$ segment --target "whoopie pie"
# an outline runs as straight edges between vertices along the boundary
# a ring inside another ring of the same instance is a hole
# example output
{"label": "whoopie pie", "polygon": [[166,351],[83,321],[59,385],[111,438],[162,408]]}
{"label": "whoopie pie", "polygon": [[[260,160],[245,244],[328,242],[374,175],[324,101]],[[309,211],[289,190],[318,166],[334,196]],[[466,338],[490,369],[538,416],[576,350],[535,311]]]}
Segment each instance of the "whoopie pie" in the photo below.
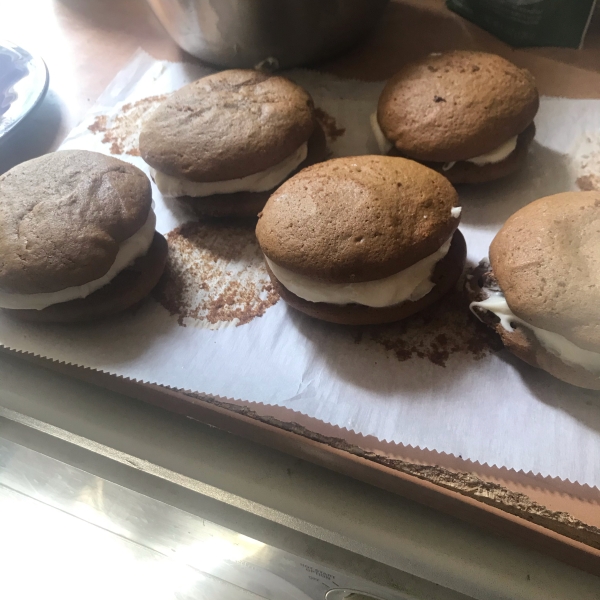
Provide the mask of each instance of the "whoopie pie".
{"label": "whoopie pie", "polygon": [[0,177],[0,307],[20,319],[53,322],[71,322],[95,319],[114,314],[140,302],[157,283],[164,269],[167,256],[167,242],[155,229],[156,218],[153,210],[150,181],[140,169],[116,158],[82,150],[66,150],[49,154],[18,165]]}
{"label": "whoopie pie", "polygon": [[271,196],[259,217],[256,232],[274,286],[288,305],[316,318],[343,324],[374,324],[400,320],[428,306],[446,294],[456,283],[463,269],[466,251],[464,239],[457,229],[460,219],[457,193],[447,179],[427,167],[406,159],[383,156],[358,156],[330,160],[305,169],[286,182]]}
{"label": "whoopie pie", "polygon": [[497,331],[508,350],[523,360],[573,385],[600,390],[600,191],[561,193],[534,201],[511,216],[494,239],[490,247],[489,262],[483,261],[475,277],[466,283],[473,298],[472,309],[479,318]]}
{"label": "whoopie pie", "polygon": [[381,142],[390,144],[387,150],[392,154],[416,160],[442,173],[454,184],[488,182],[511,174],[523,164],[529,146],[535,135],[534,119],[539,106],[539,97],[533,76],[529,72],[494,54],[469,51],[454,51],[427,56],[404,67],[388,81],[380,97],[373,127]]}
{"label": "whoopie pie", "polygon": [[284,77],[251,70],[233,69],[207,76],[185,86],[171,95],[147,118],[140,133],[139,144],[141,156],[153,169],[153,178],[163,196],[180,198],[201,216],[218,217],[256,217],[271,193],[287,178],[302,167],[324,159],[327,151],[324,133],[315,118],[313,100],[305,90]]}

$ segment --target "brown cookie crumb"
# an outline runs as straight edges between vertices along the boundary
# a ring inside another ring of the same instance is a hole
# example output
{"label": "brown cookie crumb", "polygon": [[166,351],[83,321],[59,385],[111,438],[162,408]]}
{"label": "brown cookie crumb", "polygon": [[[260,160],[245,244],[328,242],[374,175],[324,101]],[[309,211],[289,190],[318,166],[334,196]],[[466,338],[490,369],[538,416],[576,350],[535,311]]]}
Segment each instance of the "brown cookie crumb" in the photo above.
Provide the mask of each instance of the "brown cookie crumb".
{"label": "brown cookie crumb", "polygon": [[470,313],[468,300],[461,291],[453,291],[438,303],[411,317],[392,325],[364,328],[361,332],[354,332],[354,342],[359,343],[375,343],[382,346],[401,362],[417,358],[423,359],[444,368],[451,355],[456,354],[470,355],[474,360],[479,360],[503,348],[497,336]]}
{"label": "brown cookie crumb", "polygon": [[315,117],[325,133],[326,136],[329,141],[334,142],[345,134],[346,130],[347,129],[338,127],[335,118],[320,108],[315,108],[314,111]]}
{"label": "brown cookie crumb", "polygon": [[600,136],[595,132],[585,132],[574,144],[572,149],[574,173],[576,178],[575,182],[579,190],[584,191],[600,191]]}
{"label": "brown cookie crumb", "polygon": [[88,130],[94,133],[104,132],[106,128],[106,125],[108,117],[105,115],[98,115],[95,119],[93,124],[88,127]]}
{"label": "brown cookie crumb", "polygon": [[583,175],[577,178],[576,183],[578,187],[581,191],[600,191],[600,176],[593,174],[589,174],[587,175]]}
{"label": "brown cookie crumb", "polygon": [[273,289],[264,264],[264,259],[254,235],[252,226],[240,224],[201,223],[190,222],[172,231],[166,236],[169,247],[169,257],[165,273],[153,295],[172,315],[178,315],[178,322],[182,327],[192,323],[198,326],[214,329],[227,325],[243,325],[262,315],[280,299]]}
{"label": "brown cookie crumb", "polygon": [[158,95],[141,99],[135,102],[123,105],[120,112],[114,116],[100,115],[96,117],[94,121],[87,129],[95,134],[103,134],[102,143],[109,146],[109,152],[114,155],[124,155],[139,156],[138,141],[142,120],[165,99],[166,95]]}

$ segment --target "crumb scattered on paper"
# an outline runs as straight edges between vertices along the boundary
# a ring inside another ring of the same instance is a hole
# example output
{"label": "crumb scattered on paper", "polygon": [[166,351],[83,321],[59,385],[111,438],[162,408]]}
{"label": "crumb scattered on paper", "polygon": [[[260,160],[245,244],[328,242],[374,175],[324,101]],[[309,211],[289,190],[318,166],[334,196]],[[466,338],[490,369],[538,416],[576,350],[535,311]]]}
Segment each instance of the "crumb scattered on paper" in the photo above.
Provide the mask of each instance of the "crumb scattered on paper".
{"label": "crumb scattered on paper", "polygon": [[453,291],[438,303],[411,317],[395,324],[364,329],[355,331],[355,342],[381,345],[401,362],[417,358],[423,359],[444,368],[451,355],[458,353],[469,355],[475,360],[479,360],[492,353],[501,349],[502,345],[495,333],[474,318],[470,313],[467,300],[462,292]]}
{"label": "crumb scattered on paper", "polygon": [[113,116],[99,115],[88,128],[93,134],[103,134],[102,143],[107,145],[110,153],[114,155],[122,155],[139,156],[138,141],[142,120],[168,96],[164,94],[149,97],[123,105],[118,113]]}
{"label": "crumb scattered on paper", "polygon": [[588,132],[582,136],[577,145],[574,161],[577,187],[583,191],[600,191],[600,135]]}
{"label": "crumb scattered on paper", "polygon": [[106,128],[108,117],[107,115],[100,115],[95,118],[93,123],[88,128],[88,130],[95,134],[97,133],[104,132]]}
{"label": "crumb scattered on paper", "polygon": [[347,129],[338,127],[335,118],[322,109],[317,107],[315,110],[315,116],[322,128],[328,140],[334,142],[339,138],[345,134],[346,130]]}
{"label": "crumb scattered on paper", "polygon": [[214,329],[229,325],[243,325],[262,315],[280,299],[272,287],[252,226],[211,223],[187,223],[167,234],[169,257],[165,274],[153,293],[155,298],[173,315],[177,315],[179,324],[183,326],[193,324]]}
{"label": "crumb scattered on paper", "polygon": [[582,175],[577,178],[576,183],[581,191],[600,191],[600,176],[595,174],[590,174],[586,175]]}

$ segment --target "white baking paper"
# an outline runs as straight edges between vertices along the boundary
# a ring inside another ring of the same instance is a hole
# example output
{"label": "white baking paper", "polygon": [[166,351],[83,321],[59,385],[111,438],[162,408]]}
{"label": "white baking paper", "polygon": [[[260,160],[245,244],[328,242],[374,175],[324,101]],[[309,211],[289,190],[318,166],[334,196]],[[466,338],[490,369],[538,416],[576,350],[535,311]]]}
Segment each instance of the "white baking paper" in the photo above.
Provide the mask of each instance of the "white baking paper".
{"label": "white baking paper", "polygon": [[[303,415],[321,421],[321,431],[339,437],[346,430],[387,442],[437,451],[488,464],[600,486],[600,395],[574,388],[524,364],[503,351],[496,353],[483,349],[464,351],[472,341],[462,326],[447,332],[444,314],[407,332],[395,326],[364,331],[324,324],[290,310],[269,291],[268,281],[251,230],[229,226],[212,230],[192,225],[189,233],[172,239],[172,252],[184,252],[195,270],[178,273],[180,292],[189,296],[184,315],[172,314],[152,298],[138,310],[103,322],[74,326],[26,325],[0,314],[0,343],[6,347],[143,381],[262,405],[256,407],[265,415],[273,405],[278,414]],[[594,173],[594,151],[600,156],[600,101],[543,98],[536,122],[538,132],[525,168],[520,174],[502,182],[460,190],[463,212],[461,229],[467,238],[469,260],[475,264],[486,255],[491,239],[507,217],[524,204],[544,195],[576,188],[576,178]],[[143,99],[167,93],[210,71],[195,65],[162,63],[140,53],[110,86],[86,120],[73,131],[63,146],[117,154],[149,172],[136,151],[137,119],[157,104]],[[335,156],[378,152],[368,121],[384,83],[346,82],[318,72],[294,71],[288,75],[311,91],[316,105],[336,120],[330,147]],[[165,234],[192,218],[182,207],[164,200],[154,188],[158,230]],[[457,349],[438,359],[434,340],[438,326],[447,350],[456,341]],[[120,120],[124,122],[118,136],[109,128]],[[207,282],[208,291],[195,284]]]}

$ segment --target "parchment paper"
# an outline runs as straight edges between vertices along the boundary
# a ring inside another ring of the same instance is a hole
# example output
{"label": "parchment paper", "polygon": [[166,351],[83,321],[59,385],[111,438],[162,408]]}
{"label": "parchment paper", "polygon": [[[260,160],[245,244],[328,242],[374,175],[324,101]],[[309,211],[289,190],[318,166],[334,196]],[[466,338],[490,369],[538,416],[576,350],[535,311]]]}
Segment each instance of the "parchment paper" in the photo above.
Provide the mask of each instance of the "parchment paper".
{"label": "parchment paper", "polygon": [[[288,409],[321,422],[321,430],[338,436],[346,430],[382,441],[433,450],[470,460],[596,486],[600,485],[600,395],[572,387],[525,365],[504,351],[495,352],[485,329],[471,319],[458,294],[425,315],[395,326],[361,329],[330,326],[291,311],[271,290],[250,226],[188,224],[176,232],[171,231],[194,218],[174,201],[166,202],[154,188],[158,230],[169,237],[171,257],[167,275],[153,297],[136,310],[103,322],[74,326],[27,325],[0,314],[0,344],[14,349],[143,381],[255,404],[261,414]],[[536,122],[538,133],[523,172],[503,182],[459,190],[463,209],[461,229],[467,238],[469,260],[474,264],[486,255],[492,237],[509,215],[535,198],[561,191],[595,185],[600,168],[600,101],[543,98]],[[149,172],[135,148],[140,119],[156,106],[157,97],[211,71],[196,65],[161,63],[141,53],[116,77],[84,122],[73,131],[63,146],[116,154]],[[378,152],[368,121],[383,84],[341,80],[325,74],[297,70],[287,75],[310,90],[327,130],[333,156]]]}

